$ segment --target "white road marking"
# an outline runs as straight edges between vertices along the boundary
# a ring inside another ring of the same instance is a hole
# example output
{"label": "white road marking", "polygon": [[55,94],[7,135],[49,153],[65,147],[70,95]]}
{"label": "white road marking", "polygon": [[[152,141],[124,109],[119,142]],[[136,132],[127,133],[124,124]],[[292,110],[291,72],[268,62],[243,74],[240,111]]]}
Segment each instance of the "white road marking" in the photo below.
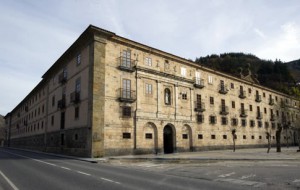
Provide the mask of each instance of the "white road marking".
{"label": "white road marking", "polygon": [[244,176],[243,176],[239,179],[246,179],[251,177],[255,177],[257,175],[253,174],[248,175]]}
{"label": "white road marking", "polygon": [[9,184],[13,189],[14,190],[20,190],[13,184],[14,183],[10,181],[8,177],[4,176],[6,175],[0,171],[0,175],[2,175],[2,176]]}
{"label": "white road marking", "polygon": [[65,167],[61,167],[62,169],[71,170],[70,168]]}
{"label": "white road marking", "polygon": [[265,185],[265,183],[254,181],[243,180],[237,179],[228,178],[224,179],[217,179],[214,181],[219,181],[232,183],[235,184],[244,185],[256,187],[260,187]]}
{"label": "white road marking", "polygon": [[300,179],[296,179],[292,182],[295,183],[300,183]]}
{"label": "white road marking", "polygon": [[78,173],[89,176],[92,174],[84,173],[86,172],[76,171]]}
{"label": "white road marking", "polygon": [[224,174],[217,176],[219,177],[223,177],[221,178],[228,177],[235,174],[235,172],[231,172],[233,173]]}
{"label": "white road marking", "polygon": [[103,178],[101,177],[102,180],[108,181],[113,183],[120,184],[120,182],[118,182],[105,178]]}

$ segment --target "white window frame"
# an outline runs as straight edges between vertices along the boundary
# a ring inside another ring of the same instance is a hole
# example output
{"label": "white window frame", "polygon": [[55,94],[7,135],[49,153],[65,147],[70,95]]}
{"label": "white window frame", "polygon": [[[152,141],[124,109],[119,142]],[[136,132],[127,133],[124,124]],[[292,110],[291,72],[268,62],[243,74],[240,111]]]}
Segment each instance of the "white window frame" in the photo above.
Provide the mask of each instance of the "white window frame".
{"label": "white window frame", "polygon": [[182,67],[181,68],[181,76],[186,77],[186,68]]}
{"label": "white window frame", "polygon": [[208,78],[208,82],[209,84],[213,84],[213,76],[209,75]]}
{"label": "white window frame", "polygon": [[152,58],[146,57],[145,60],[145,65],[150,66],[152,66]]}
{"label": "white window frame", "polygon": [[145,87],[145,91],[146,95],[152,95],[152,91],[153,87],[152,89],[152,84],[147,84],[146,82]]}
{"label": "white window frame", "polygon": [[195,74],[196,84],[200,85],[201,81],[201,76],[200,72],[196,71]]}

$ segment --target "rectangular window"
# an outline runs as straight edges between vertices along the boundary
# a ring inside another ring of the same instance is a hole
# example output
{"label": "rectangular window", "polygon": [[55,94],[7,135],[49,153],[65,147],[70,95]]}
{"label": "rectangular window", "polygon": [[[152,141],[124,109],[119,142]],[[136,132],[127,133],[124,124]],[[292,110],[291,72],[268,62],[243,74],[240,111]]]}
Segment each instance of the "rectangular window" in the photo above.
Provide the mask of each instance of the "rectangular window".
{"label": "rectangular window", "polygon": [[203,139],[203,135],[202,134],[198,134],[198,139]]}
{"label": "rectangular window", "polygon": [[79,106],[75,107],[75,119],[78,119],[79,117]]}
{"label": "rectangular window", "polygon": [[246,135],[243,135],[243,139],[246,139]]}
{"label": "rectangular window", "polygon": [[227,118],[226,117],[222,117],[221,120],[221,124],[223,125],[227,125]]}
{"label": "rectangular window", "polygon": [[76,64],[79,65],[81,64],[81,55],[80,52],[77,56],[76,60]]}
{"label": "rectangular window", "polygon": [[152,133],[146,133],[145,136],[146,139],[152,139],[153,137],[152,138]]}
{"label": "rectangular window", "polygon": [[181,76],[186,77],[186,68],[182,67],[181,68]]}
{"label": "rectangular window", "polygon": [[55,106],[55,95],[53,95],[52,98],[52,106]]}
{"label": "rectangular window", "polygon": [[131,137],[131,133],[123,133],[123,139],[130,139]]}
{"label": "rectangular window", "polygon": [[234,83],[231,83],[231,89],[234,89]]}
{"label": "rectangular window", "polygon": [[213,77],[209,75],[208,78],[208,82],[209,84],[213,84]]}
{"label": "rectangular window", "polygon": [[265,128],[268,128],[269,127],[269,123],[267,122],[265,122]]}
{"label": "rectangular window", "polygon": [[235,108],[235,101],[232,101],[232,108]]}
{"label": "rectangular window", "polygon": [[182,138],[184,139],[188,139],[188,135],[186,134],[182,134]]}
{"label": "rectangular window", "polygon": [[54,115],[52,115],[51,118],[51,124],[53,127],[54,123]]}
{"label": "rectangular window", "polygon": [[268,109],[264,108],[264,113],[267,114],[267,110]]}
{"label": "rectangular window", "polygon": [[187,100],[187,93],[186,92],[182,92],[182,98],[183,100]]}
{"label": "rectangular window", "polygon": [[245,119],[241,119],[241,121],[242,127],[246,127],[247,123]]}
{"label": "rectangular window", "polygon": [[76,78],[75,87],[75,92],[77,92],[77,93],[81,91],[81,80],[79,77],[77,80]]}
{"label": "rectangular window", "polygon": [[232,126],[237,126],[238,124],[238,120],[236,118],[232,118],[231,122]]}
{"label": "rectangular window", "polygon": [[125,117],[131,117],[131,107],[127,106],[123,106],[125,107],[122,107],[122,116]]}
{"label": "rectangular window", "polygon": [[202,114],[198,114],[197,117],[197,122],[199,123],[203,123],[204,119],[204,116]]}
{"label": "rectangular window", "polygon": [[60,123],[60,129],[64,129],[65,127],[65,112],[61,112],[61,116],[60,120],[61,118]]}
{"label": "rectangular window", "polygon": [[259,129],[260,128],[262,127],[262,122],[261,121],[257,121]]}
{"label": "rectangular window", "polygon": [[255,139],[255,136],[253,135],[252,134],[251,139]]}
{"label": "rectangular window", "polygon": [[251,94],[251,88],[248,88],[248,93]]}
{"label": "rectangular window", "polygon": [[148,57],[146,57],[145,60],[145,65],[148,66],[152,66],[152,59]]}
{"label": "rectangular window", "polygon": [[209,118],[210,124],[216,124],[216,116],[210,116]]}
{"label": "rectangular window", "polygon": [[211,139],[216,139],[216,136],[215,135],[211,135]]}
{"label": "rectangular window", "polygon": [[249,110],[252,111],[252,105],[249,105]]}
{"label": "rectangular window", "polygon": [[260,141],[262,138],[262,136],[259,136]]}
{"label": "rectangular window", "polygon": [[146,91],[146,95],[151,95],[152,93],[152,84],[147,84],[145,85]]}
{"label": "rectangular window", "polygon": [[254,120],[250,120],[250,127],[254,127],[255,125],[255,121]]}
{"label": "rectangular window", "polygon": [[213,105],[214,103],[214,98],[212,97],[210,97],[210,104]]}
{"label": "rectangular window", "polygon": [[128,50],[123,50],[122,56],[121,59],[121,65],[122,67],[131,68],[131,52],[130,50],[126,51]]}
{"label": "rectangular window", "polygon": [[129,99],[131,99],[131,81],[127,79],[123,79],[122,84],[122,98]]}
{"label": "rectangular window", "polygon": [[223,139],[227,139],[227,135],[223,135]]}

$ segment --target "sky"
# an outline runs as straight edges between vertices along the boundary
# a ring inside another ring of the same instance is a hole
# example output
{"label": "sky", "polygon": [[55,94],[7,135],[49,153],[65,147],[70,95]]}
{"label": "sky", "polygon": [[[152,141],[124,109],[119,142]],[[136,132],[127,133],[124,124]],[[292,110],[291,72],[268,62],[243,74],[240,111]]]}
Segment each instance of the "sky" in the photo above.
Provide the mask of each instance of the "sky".
{"label": "sky", "polygon": [[90,24],[113,32],[118,35],[179,56],[185,58],[194,60],[198,57],[214,54],[233,52],[251,53],[262,59],[271,60],[279,59],[285,62],[300,59],[300,0],[294,0],[50,0],[0,0],[0,114],[5,115],[17,106],[25,97],[39,82],[42,76],[50,67],[68,48]]}

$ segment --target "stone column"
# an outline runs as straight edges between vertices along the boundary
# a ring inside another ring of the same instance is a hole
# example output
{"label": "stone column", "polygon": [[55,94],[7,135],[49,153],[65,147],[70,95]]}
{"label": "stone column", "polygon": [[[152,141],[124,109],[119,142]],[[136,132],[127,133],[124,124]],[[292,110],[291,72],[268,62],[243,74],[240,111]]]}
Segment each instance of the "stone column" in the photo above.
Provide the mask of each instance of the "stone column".
{"label": "stone column", "polygon": [[190,120],[193,121],[193,117],[194,105],[194,89],[192,88],[190,88],[190,105],[191,111]]}
{"label": "stone column", "polygon": [[[161,114],[161,107],[163,103],[161,100],[162,100],[162,96],[161,98],[160,95],[163,89],[162,90],[161,82],[158,80],[156,80],[157,86],[157,111],[156,116],[158,119],[160,112]],[[164,94],[163,95],[164,97]]]}

